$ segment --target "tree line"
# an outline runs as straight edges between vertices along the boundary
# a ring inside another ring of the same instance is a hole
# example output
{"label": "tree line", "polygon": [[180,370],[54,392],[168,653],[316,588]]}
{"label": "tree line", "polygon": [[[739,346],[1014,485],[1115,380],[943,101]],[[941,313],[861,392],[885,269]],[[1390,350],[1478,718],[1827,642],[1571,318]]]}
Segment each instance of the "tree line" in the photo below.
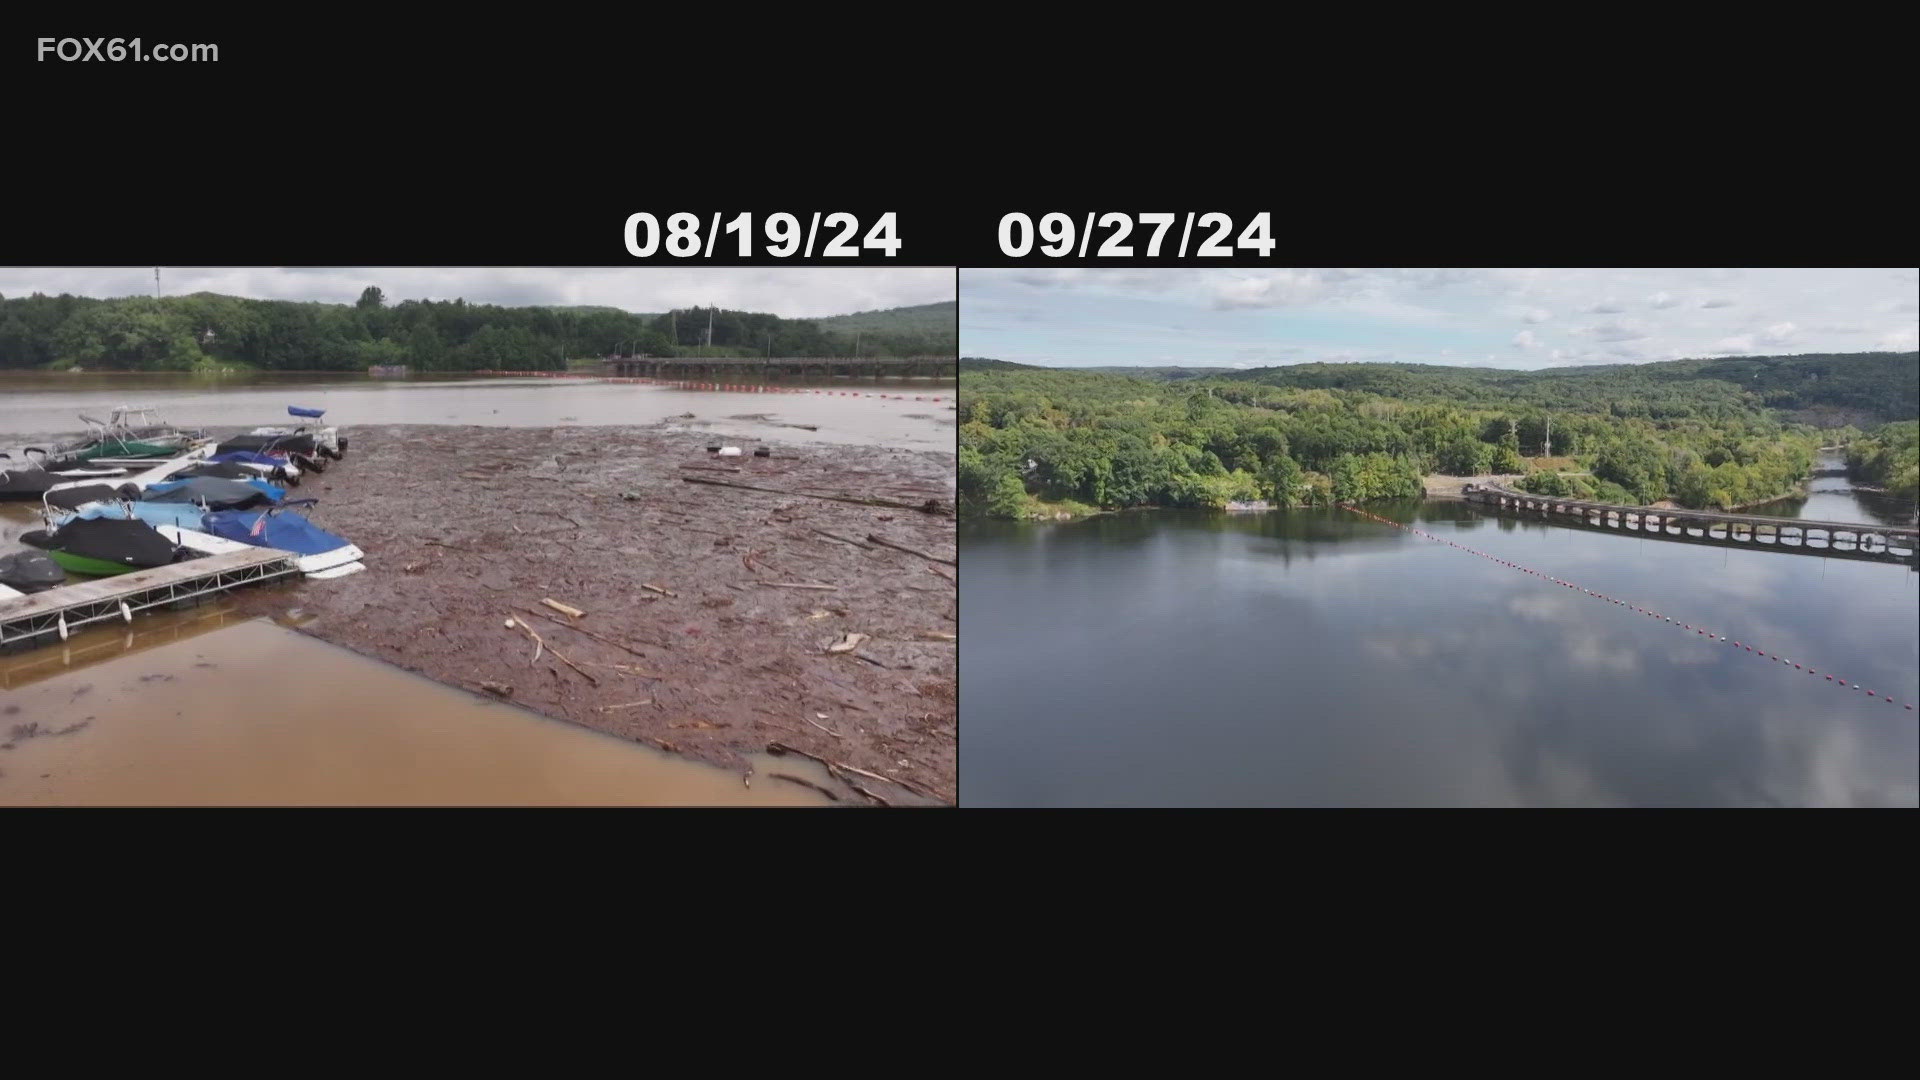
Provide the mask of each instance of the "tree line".
{"label": "tree line", "polygon": [[[391,305],[379,287],[368,287],[354,304],[256,300],[201,292],[187,296],[98,299],[70,295],[0,298],[0,368],[67,368],[162,371],[216,370],[225,367],[266,370],[349,371],[376,365],[409,365],[417,371],[561,369],[568,359],[621,354],[661,356],[846,356],[854,339],[809,319],[787,319],[764,313],[698,307],[649,316],[608,308],[511,307],[455,301],[407,300]],[[861,356],[951,355],[953,335],[913,330],[859,334]]]}
{"label": "tree line", "polygon": [[[1005,517],[1051,516],[1139,506],[1212,507],[1259,498],[1291,506],[1421,495],[1426,474],[1515,476],[1530,491],[1644,505],[1666,498],[1688,507],[1733,507],[1791,494],[1811,472],[1819,446],[1842,434],[1795,421],[1800,409],[1841,399],[1857,405],[1866,386],[1884,403],[1916,400],[1920,366],[1906,353],[1901,365],[1869,354],[1857,372],[1827,356],[1798,364],[1683,363],[1685,369],[1515,372],[1368,364],[1310,365],[1177,381],[1031,367],[969,358],[961,362],[959,487],[962,504],[972,512]],[[1898,477],[1913,443],[1882,436],[1872,457],[1862,441],[1862,467]]]}
{"label": "tree line", "polygon": [[1849,476],[1857,481],[1883,487],[1890,493],[1908,500],[1920,499],[1920,420],[1887,424],[1870,435],[1865,435],[1848,442],[1846,460]]}

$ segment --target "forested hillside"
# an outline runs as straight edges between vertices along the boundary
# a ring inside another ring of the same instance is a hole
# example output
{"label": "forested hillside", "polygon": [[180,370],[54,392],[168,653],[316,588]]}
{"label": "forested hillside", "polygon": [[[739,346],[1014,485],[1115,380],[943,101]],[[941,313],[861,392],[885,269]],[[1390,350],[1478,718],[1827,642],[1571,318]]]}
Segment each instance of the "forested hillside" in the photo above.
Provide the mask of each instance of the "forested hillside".
{"label": "forested hillside", "polygon": [[[354,305],[257,300],[205,293],[174,297],[129,297],[103,300],[67,295],[0,299],[0,368],[84,367],[90,369],[187,371],[233,367],[269,370],[339,371],[379,364],[407,364],[420,371],[495,369],[561,369],[565,357],[591,357],[618,352],[657,355],[844,356],[852,338],[822,326],[820,320],[794,320],[763,313],[699,308],[646,316],[604,307],[520,307],[414,300],[390,304],[378,288],[369,286]],[[953,336],[950,324],[944,337],[906,329],[861,336],[860,354],[875,356],[952,354]]]}
{"label": "forested hillside", "polygon": [[1479,407],[1504,407],[1516,404],[1651,418],[1731,416],[1763,407],[1782,411],[1832,407],[1860,410],[1886,421],[1920,416],[1920,352],[1693,359],[1632,365],[1581,366],[1524,371],[1407,364],[1306,364],[1247,370],[1226,377],[1273,386],[1354,390],[1410,401],[1438,400]]}
{"label": "forested hillside", "polygon": [[[1294,504],[1418,495],[1424,474],[1522,474],[1529,489],[1640,504],[1669,499],[1693,507],[1742,505],[1790,493],[1809,473],[1822,441],[1859,435],[1795,423],[1793,410],[1842,405],[1896,420],[1920,409],[1920,357],[1910,353],[1720,360],[1527,372],[1380,364],[1304,365],[1177,381],[972,362],[962,364],[960,491],[970,511],[1005,516],[1137,506],[1206,507],[1259,497]],[[1914,441],[1898,423],[1862,439],[1860,470],[1897,486]]]}
{"label": "forested hillside", "polygon": [[858,333],[864,352],[864,342],[875,337],[909,337],[940,343],[940,347],[928,353],[954,353],[957,342],[957,301],[943,301],[929,304],[861,312],[820,318],[816,320],[824,331],[851,339]]}

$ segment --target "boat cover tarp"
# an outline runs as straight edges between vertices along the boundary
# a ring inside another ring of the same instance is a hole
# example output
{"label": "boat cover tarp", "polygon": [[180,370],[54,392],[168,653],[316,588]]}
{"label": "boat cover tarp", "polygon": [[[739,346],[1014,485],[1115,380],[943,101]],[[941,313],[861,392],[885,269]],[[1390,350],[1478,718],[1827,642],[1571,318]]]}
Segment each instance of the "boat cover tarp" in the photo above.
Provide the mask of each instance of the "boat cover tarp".
{"label": "boat cover tarp", "polygon": [[239,450],[216,454],[206,460],[211,463],[229,463],[252,464],[274,467],[284,467],[288,460],[283,456],[276,456],[252,450]]}
{"label": "boat cover tarp", "polygon": [[191,477],[185,479],[164,481],[147,486],[144,497],[149,501],[168,502],[196,501],[206,503],[210,509],[244,509],[261,503],[249,499],[246,488],[266,501],[277,502],[285,497],[285,489],[258,478],[234,479],[215,477]]}
{"label": "boat cover tarp", "polygon": [[144,521],[121,518],[73,518],[50,533],[39,531],[22,534],[21,540],[34,546],[139,568],[148,568],[168,565],[175,560],[177,547]]}
{"label": "boat cover tarp", "polygon": [[204,516],[202,530],[215,536],[252,545],[269,547],[304,555],[322,554],[349,545],[348,541],[315,525],[303,515],[285,510],[262,510],[258,511],[224,511],[209,513]]}
{"label": "boat cover tarp", "polygon": [[71,510],[85,503],[115,500],[138,495],[129,483],[115,487],[104,484],[91,484],[49,491],[44,494],[44,502],[52,507]]}
{"label": "boat cover tarp", "polygon": [[324,415],[325,409],[320,409],[306,408],[295,406],[288,406],[288,412],[291,416],[317,418]]}
{"label": "boat cover tarp", "polygon": [[177,478],[182,479],[197,477],[212,477],[242,481],[260,479],[262,474],[237,462],[229,461],[202,463],[182,470],[172,475]]}
{"label": "boat cover tarp", "polygon": [[312,454],[315,448],[314,435],[303,433],[283,435],[235,435],[222,440],[216,447],[216,455],[223,454],[233,451],[277,451]]}
{"label": "boat cover tarp", "polygon": [[169,525],[181,528],[200,530],[205,511],[198,506],[188,503],[175,503],[143,501],[90,504],[80,508],[74,513],[81,518],[125,519],[130,517],[154,525]]}
{"label": "boat cover tarp", "polygon": [[0,583],[25,594],[40,591],[62,583],[65,579],[65,570],[50,557],[39,551],[20,551],[0,556]]}
{"label": "boat cover tarp", "polygon": [[41,469],[28,466],[16,466],[0,470],[0,499],[36,499],[54,485],[66,481]]}

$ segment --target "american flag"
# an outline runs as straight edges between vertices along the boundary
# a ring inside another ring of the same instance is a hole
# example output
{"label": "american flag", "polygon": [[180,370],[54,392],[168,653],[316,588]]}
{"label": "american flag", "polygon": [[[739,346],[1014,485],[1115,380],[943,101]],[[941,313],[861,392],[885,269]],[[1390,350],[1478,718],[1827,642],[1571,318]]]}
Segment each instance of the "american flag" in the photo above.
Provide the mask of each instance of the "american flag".
{"label": "american flag", "polygon": [[263,511],[249,531],[249,537],[257,537],[262,534],[267,517],[267,514]]}

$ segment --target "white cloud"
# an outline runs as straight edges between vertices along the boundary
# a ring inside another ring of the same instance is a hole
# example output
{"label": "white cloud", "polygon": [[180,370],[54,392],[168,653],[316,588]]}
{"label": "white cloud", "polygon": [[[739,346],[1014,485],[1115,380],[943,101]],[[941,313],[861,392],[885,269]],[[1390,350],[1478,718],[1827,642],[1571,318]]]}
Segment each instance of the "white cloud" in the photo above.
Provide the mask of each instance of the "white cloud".
{"label": "white cloud", "polygon": [[[1048,314],[1033,321],[982,306],[974,320],[985,344],[996,334],[1036,334],[1051,347],[1075,337],[1077,364],[1144,363],[1172,348],[1189,364],[1255,359],[1231,353],[1253,347],[1301,350],[1269,362],[1393,355],[1415,362],[1477,364],[1491,351],[1500,367],[1601,363],[1776,352],[1842,352],[1867,348],[1914,349],[1914,271],[1885,269],[1539,268],[1432,269],[1316,268],[1127,271],[1051,268],[963,271],[963,352],[989,357],[997,352],[970,344],[969,306],[976,295]],[[1569,325],[1568,312],[1586,312]],[[1020,348],[1008,341],[1003,356]]]}
{"label": "white cloud", "polygon": [[1920,347],[1920,328],[1910,326],[1885,333],[1875,342],[1879,349],[1893,351],[1909,351]]}

